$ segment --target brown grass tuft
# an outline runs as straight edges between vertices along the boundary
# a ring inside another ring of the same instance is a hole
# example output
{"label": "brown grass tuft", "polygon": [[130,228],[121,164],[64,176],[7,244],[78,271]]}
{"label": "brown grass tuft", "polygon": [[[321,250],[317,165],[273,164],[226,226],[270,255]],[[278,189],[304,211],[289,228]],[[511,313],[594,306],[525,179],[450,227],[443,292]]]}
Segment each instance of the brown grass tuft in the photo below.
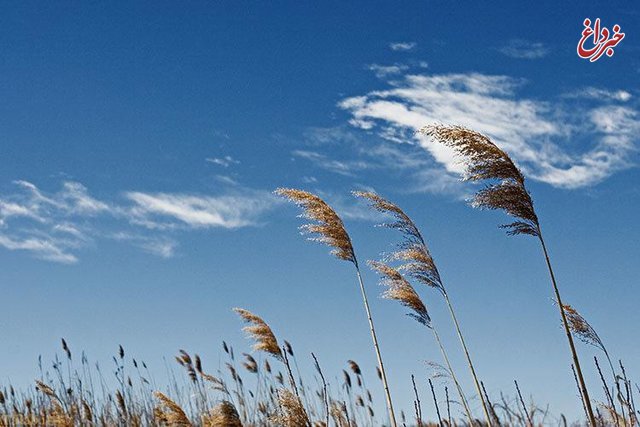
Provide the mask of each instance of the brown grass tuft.
{"label": "brown grass tuft", "polygon": [[563,308],[567,318],[571,332],[575,335],[582,341],[587,344],[589,344],[599,348],[607,353],[606,349],[602,341],[595,330],[579,312],[569,304],[564,304]]}
{"label": "brown grass tuft", "polygon": [[383,298],[399,301],[404,306],[414,312],[407,314],[412,317],[425,326],[431,327],[431,319],[424,304],[412,286],[402,275],[399,271],[381,262],[369,261],[369,265],[381,275],[381,284],[387,287],[386,291],[382,294]]}
{"label": "brown grass tuft", "polygon": [[192,425],[183,409],[175,402],[161,392],[156,391],[154,394],[156,398],[160,401],[165,410],[159,407],[156,413],[163,422],[170,426],[192,426]]}
{"label": "brown grass tuft", "polygon": [[398,250],[392,253],[388,258],[391,260],[405,262],[399,269],[408,272],[411,277],[428,286],[433,287],[445,293],[444,287],[442,283],[440,275],[424,239],[418,228],[408,215],[399,207],[376,194],[372,192],[353,192],[354,196],[367,199],[371,207],[383,213],[391,214],[396,220],[390,223],[383,223],[382,226],[398,230],[403,234],[404,239],[398,246]]}
{"label": "brown grass tuft", "polygon": [[501,227],[508,229],[510,235],[520,234],[539,235],[539,225],[531,197],[525,187],[525,179],[523,175],[508,155],[498,147],[486,136],[461,126],[430,125],[423,128],[418,132],[431,137],[443,144],[454,149],[459,155],[463,157],[466,168],[465,180],[472,181],[495,181],[476,193],[472,203],[474,207],[498,210],[503,210],[509,215],[519,220]]}
{"label": "brown grass tuft", "polygon": [[299,398],[287,389],[278,390],[278,400],[280,408],[280,412],[276,415],[272,417],[271,421],[275,424],[285,427],[297,427],[310,426],[310,421],[302,403]]}
{"label": "brown grass tuft", "polygon": [[206,427],[242,427],[240,417],[234,405],[230,402],[225,400],[218,404],[207,416],[203,417],[203,425]]}
{"label": "brown grass tuft", "polygon": [[256,341],[253,347],[254,351],[264,351],[270,354],[280,360],[283,360],[282,353],[276,338],[273,332],[267,323],[263,319],[247,310],[239,308],[235,308],[234,311],[246,322],[250,324],[242,329],[252,338]]}
{"label": "brown grass tuft", "polygon": [[275,193],[295,203],[303,209],[302,217],[312,221],[316,221],[316,223],[306,224],[300,227],[304,234],[316,235],[309,240],[321,242],[333,248],[331,253],[340,259],[357,264],[354,252],[350,238],[341,219],[331,207],[319,197],[315,195],[305,191],[293,189],[278,188]]}

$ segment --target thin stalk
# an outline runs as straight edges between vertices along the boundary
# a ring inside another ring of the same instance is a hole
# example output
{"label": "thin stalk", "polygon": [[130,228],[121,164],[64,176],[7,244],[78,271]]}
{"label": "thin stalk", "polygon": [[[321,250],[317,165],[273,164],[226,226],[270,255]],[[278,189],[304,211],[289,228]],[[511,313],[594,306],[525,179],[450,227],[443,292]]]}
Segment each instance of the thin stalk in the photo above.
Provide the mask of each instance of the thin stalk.
{"label": "thin stalk", "polygon": [[447,366],[448,371],[452,378],[459,394],[461,401],[471,425],[472,426],[475,424],[465,396],[451,365],[446,352],[440,339],[439,335],[434,327],[430,327],[434,335],[439,347],[444,360]]}
{"label": "thin stalk", "polygon": [[311,353],[312,357],[313,357],[316,369],[320,376],[322,381],[323,387],[323,394],[324,408],[326,419],[326,426],[329,427],[329,417],[330,417],[328,397],[327,386],[324,376],[318,361],[314,353]]}
{"label": "thin stalk", "polygon": [[491,401],[486,390],[483,382],[481,380],[481,385],[483,392],[485,398],[491,412],[492,418],[497,425],[501,427],[501,424],[496,412],[494,406]]}
{"label": "thin stalk", "polygon": [[525,403],[518,384],[516,380],[514,380],[516,390],[525,415],[529,427],[533,427],[534,426],[533,421],[529,413]]}
{"label": "thin stalk", "polygon": [[376,333],[364,285],[358,264],[354,262],[365,309],[367,316],[374,347],[376,354],[378,365],[380,369],[383,384],[384,388],[387,406],[390,418],[391,427],[397,427],[397,423],[395,417],[385,369],[384,368],[381,353],[379,347]]}
{"label": "thin stalk", "polygon": [[415,377],[412,373],[411,378],[414,392],[416,399],[415,405],[417,422],[418,423],[418,427],[422,427],[422,413],[421,404],[420,400],[415,381]]}
{"label": "thin stalk", "polygon": [[[625,427],[627,424],[624,405],[622,401],[622,394],[617,374],[614,367],[611,359],[604,345],[602,349],[606,357],[612,373],[617,393],[616,395],[618,400],[621,404],[621,413],[623,420]],[[617,422],[617,412],[614,412],[616,417]],[[616,400],[612,398],[612,403]],[[613,407],[615,410],[615,403]]]}
{"label": "thin stalk", "polygon": [[[438,417],[439,427],[443,427],[442,419],[440,413],[438,404],[433,384],[432,380],[429,378],[428,380],[432,394],[436,411],[437,417]],[[447,395],[447,400],[448,398],[448,393]]]}
{"label": "thin stalk", "polygon": [[280,350],[282,350],[283,361],[287,370],[290,384],[297,398],[300,399],[300,397],[296,383],[290,365],[285,347],[284,347]]}
{"label": "thin stalk", "polygon": [[587,412],[582,393],[582,391],[580,388],[579,384],[574,365],[572,364],[571,363],[571,367],[575,382],[581,399],[583,408],[585,415],[587,415]]}
{"label": "thin stalk", "polygon": [[541,231],[540,226],[538,226],[538,237],[541,243],[551,279],[553,288],[560,312],[564,328],[569,344],[571,352],[579,385],[590,424],[594,427],[596,427],[596,422],[585,381],[583,376],[573,338],[571,333],[566,315],[554,274],[546,246]]}
{"label": "thin stalk", "polygon": [[598,357],[594,356],[594,361],[598,372],[609,404],[612,408],[616,426],[620,426],[619,422],[618,415],[613,398],[607,384],[605,380],[597,358]]}
{"label": "thin stalk", "polygon": [[486,404],[477,375],[474,368],[469,352],[464,339],[456,316],[449,298],[447,292],[443,290],[443,294],[456,329],[458,337],[463,348],[467,360],[468,366],[472,375],[478,396],[482,404],[483,410],[489,427],[494,426]]}

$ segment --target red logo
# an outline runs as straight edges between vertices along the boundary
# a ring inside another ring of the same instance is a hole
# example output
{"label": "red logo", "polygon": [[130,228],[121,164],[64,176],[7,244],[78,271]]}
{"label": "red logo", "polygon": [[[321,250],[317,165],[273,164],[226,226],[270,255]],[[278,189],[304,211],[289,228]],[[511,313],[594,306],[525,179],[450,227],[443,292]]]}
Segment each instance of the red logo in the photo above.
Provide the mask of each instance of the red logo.
{"label": "red logo", "polygon": [[582,32],[582,36],[577,46],[577,52],[580,57],[584,59],[589,59],[591,63],[596,61],[604,54],[610,57],[614,54],[613,48],[625,37],[625,33],[620,32],[620,25],[613,25],[613,34],[605,27],[601,27],[600,18],[596,19],[592,28],[590,18],[586,18],[583,23],[585,28]]}

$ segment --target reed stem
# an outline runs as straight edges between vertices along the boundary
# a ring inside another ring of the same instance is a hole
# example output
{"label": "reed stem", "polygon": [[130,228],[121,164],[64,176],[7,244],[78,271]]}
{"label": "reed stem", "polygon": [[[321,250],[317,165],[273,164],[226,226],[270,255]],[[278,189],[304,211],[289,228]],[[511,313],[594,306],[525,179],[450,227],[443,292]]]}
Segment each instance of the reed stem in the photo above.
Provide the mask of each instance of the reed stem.
{"label": "reed stem", "polygon": [[578,382],[589,421],[592,427],[596,427],[596,422],[585,381],[583,376],[574,342],[559,291],[546,246],[541,231],[539,224],[538,226],[538,237],[542,247],[548,269],[561,316],[564,328],[572,355],[574,365]]}
{"label": "reed stem", "polygon": [[475,424],[467,401],[462,389],[454,372],[446,352],[438,334],[435,328],[432,326],[431,328],[440,350],[446,365],[449,373],[453,380],[459,395],[467,416],[469,419],[471,427]]}
{"label": "reed stem", "polygon": [[458,337],[463,348],[470,371],[471,372],[478,395],[482,404],[483,410],[489,427],[494,426],[488,410],[487,405],[482,392],[481,387],[474,368],[469,352],[464,339],[456,316],[449,298],[447,292],[443,290],[443,294],[456,329]]}
{"label": "reed stem", "polygon": [[391,427],[397,427],[397,424],[394,411],[386,374],[383,364],[382,356],[380,351],[373,321],[364,285],[358,264],[354,262],[355,267],[364,305],[368,320],[373,343],[376,354],[378,364],[380,371],[384,389],[386,401],[390,419]]}

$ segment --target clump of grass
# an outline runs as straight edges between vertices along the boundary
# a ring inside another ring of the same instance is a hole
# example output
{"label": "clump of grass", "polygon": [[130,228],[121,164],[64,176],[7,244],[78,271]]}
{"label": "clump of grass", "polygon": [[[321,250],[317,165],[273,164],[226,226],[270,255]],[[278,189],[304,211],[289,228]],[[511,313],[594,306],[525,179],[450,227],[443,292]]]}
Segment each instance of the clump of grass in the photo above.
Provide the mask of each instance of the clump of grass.
{"label": "clump of grass", "polygon": [[235,407],[231,402],[224,400],[217,405],[211,412],[211,413],[205,416],[202,423],[207,427],[242,427],[242,423],[239,415]]}
{"label": "clump of grass", "polygon": [[156,408],[158,418],[167,424],[173,426],[181,426],[188,427],[193,425],[182,408],[175,402],[163,393],[157,391],[154,394],[161,404],[162,405]]}
{"label": "clump of grass", "polygon": [[558,304],[563,325],[570,349],[587,415],[592,426],[596,427],[596,420],[565,311],[542,233],[538,217],[534,208],[533,201],[525,185],[525,177],[506,152],[502,150],[486,136],[472,130],[458,126],[448,126],[436,124],[424,127],[419,132],[446,146],[453,148],[463,160],[466,168],[465,179],[469,181],[489,181],[487,185],[475,194],[471,205],[480,209],[502,210],[517,220],[502,226],[511,235],[525,234],[537,237],[541,245],[550,276],[554,293]]}
{"label": "clump of grass", "polygon": [[279,413],[273,416],[272,420],[276,425],[280,425],[284,427],[292,427],[311,426],[309,418],[303,405],[300,399],[287,389],[283,389],[278,392],[278,400],[280,408]]}

